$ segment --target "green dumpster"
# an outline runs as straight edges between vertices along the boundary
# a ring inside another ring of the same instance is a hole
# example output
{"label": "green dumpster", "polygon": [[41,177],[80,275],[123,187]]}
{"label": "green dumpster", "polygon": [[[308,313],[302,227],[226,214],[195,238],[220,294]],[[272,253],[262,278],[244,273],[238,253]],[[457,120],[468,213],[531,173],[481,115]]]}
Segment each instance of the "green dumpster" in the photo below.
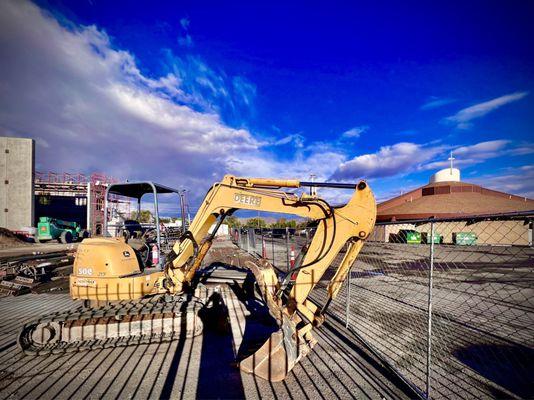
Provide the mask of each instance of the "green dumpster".
{"label": "green dumpster", "polygon": [[453,240],[454,244],[459,245],[475,245],[477,241],[477,237],[475,233],[473,232],[456,232],[458,233],[453,233]]}
{"label": "green dumpster", "polygon": [[400,244],[401,243],[416,244],[420,244],[422,241],[422,237],[421,233],[414,230],[402,229],[400,229],[398,235]]}
{"label": "green dumpster", "polygon": [[[435,244],[441,244],[442,242],[442,235],[438,234],[439,233],[434,233],[433,242]],[[427,243],[430,243],[430,241],[428,238]],[[428,237],[430,237],[430,233],[428,233]]]}

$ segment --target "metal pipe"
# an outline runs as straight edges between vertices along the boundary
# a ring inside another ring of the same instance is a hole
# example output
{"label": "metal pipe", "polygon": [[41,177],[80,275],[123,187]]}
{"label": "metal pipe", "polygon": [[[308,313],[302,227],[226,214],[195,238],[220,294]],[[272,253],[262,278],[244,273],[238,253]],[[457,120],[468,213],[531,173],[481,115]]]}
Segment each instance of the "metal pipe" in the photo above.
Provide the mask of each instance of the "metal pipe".
{"label": "metal pipe", "polygon": [[185,232],[186,228],[185,209],[185,191],[181,191],[179,194],[180,198],[180,203],[182,227],[182,232]]}
{"label": "metal pipe", "polygon": [[431,225],[430,244],[430,261],[429,274],[428,287],[427,322],[427,354],[426,377],[426,398],[430,400],[431,382],[431,361],[432,339],[432,299],[433,279],[434,257],[434,224],[432,221]]}
{"label": "metal pipe", "polygon": [[157,190],[155,186],[152,182],[149,182],[149,183],[153,190],[154,196],[154,208],[155,212],[156,228],[157,236],[158,258],[158,267],[161,268],[163,267],[162,261],[160,256],[161,254],[160,250],[161,248],[160,225],[159,227],[159,214],[158,201]]}
{"label": "metal pipe", "polygon": [[304,182],[300,182],[300,186],[303,187],[320,187],[331,188],[350,189],[354,189],[356,188],[358,184],[354,183],[344,183],[328,182],[324,182],[302,181]]}
{"label": "metal pipe", "polygon": [[104,216],[103,235],[104,237],[109,236],[108,233],[107,229],[108,207],[108,200],[109,190],[112,185],[108,185],[108,186],[105,191],[104,206]]}

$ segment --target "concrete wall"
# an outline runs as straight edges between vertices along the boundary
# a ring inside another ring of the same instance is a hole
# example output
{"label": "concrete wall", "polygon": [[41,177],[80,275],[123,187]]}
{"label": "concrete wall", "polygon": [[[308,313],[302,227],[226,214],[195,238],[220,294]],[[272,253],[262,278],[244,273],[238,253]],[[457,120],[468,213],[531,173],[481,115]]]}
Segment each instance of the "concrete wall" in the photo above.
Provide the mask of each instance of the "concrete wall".
{"label": "concrete wall", "polygon": [[27,139],[7,137],[0,137],[0,227],[4,227],[12,230],[16,230],[33,225],[34,217],[34,191],[35,143],[33,139]]}

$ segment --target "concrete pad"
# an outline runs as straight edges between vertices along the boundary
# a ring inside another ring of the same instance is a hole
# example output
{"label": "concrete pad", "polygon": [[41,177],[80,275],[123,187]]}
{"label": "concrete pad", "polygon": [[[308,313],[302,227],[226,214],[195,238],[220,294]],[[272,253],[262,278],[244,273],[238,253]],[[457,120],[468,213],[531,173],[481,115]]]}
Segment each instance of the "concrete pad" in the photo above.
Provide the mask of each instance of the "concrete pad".
{"label": "concrete pad", "polygon": [[319,343],[311,354],[296,366],[284,382],[271,383],[241,372],[236,366],[236,359],[244,338],[254,323],[252,314],[237,298],[232,289],[220,287],[226,305],[229,322],[229,333],[206,330],[203,335],[181,341],[40,357],[24,356],[15,345],[16,336],[22,324],[43,313],[59,311],[78,306],[78,302],[71,301],[66,294],[31,294],[21,297],[0,299],[0,398],[35,398],[39,396],[46,398],[85,398],[121,398],[125,397],[148,398],[251,398],[349,398],[406,398],[410,396],[398,386],[391,382],[384,369],[375,361],[362,356],[361,349],[355,348],[350,334],[338,332],[339,327],[331,324],[317,331]]}

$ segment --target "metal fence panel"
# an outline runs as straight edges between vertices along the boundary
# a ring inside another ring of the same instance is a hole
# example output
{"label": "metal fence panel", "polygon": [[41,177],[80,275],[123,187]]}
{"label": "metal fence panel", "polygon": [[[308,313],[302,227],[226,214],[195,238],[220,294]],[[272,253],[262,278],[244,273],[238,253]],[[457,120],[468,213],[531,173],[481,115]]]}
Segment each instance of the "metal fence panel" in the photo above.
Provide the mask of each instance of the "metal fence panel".
{"label": "metal fence panel", "polygon": [[[424,397],[438,398],[530,398],[534,397],[534,288],[534,251],[532,247],[532,219],[534,212],[521,214],[488,216],[481,218],[416,221],[404,224],[396,223],[378,224],[353,266],[350,277],[329,309],[329,314],[342,320],[366,345]],[[287,271],[291,246],[297,254],[307,241],[308,234],[276,239],[263,231],[267,258],[282,271]],[[324,305],[328,280],[343,257],[341,252],[323,278],[313,296],[314,301]]]}

